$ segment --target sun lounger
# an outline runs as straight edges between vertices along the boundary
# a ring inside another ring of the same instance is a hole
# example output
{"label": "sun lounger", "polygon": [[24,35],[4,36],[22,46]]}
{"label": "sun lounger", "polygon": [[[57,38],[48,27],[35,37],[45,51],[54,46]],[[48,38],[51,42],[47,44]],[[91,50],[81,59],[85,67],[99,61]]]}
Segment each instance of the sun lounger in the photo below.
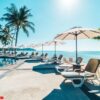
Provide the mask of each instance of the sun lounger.
{"label": "sun lounger", "polygon": [[33,58],[35,54],[34,53],[33,51],[30,56],[28,57]]}
{"label": "sun lounger", "polygon": [[44,61],[48,60],[48,53],[45,53],[42,57],[42,61],[46,62]]}
{"label": "sun lounger", "polygon": [[24,53],[25,52],[22,52],[16,56],[16,59],[28,59],[29,57],[28,52]]}
{"label": "sun lounger", "polygon": [[59,64],[63,63],[62,62],[63,55],[61,55],[57,58],[56,62]]}
{"label": "sun lounger", "polygon": [[[56,66],[56,69],[58,73],[61,73],[61,71],[70,71],[71,70],[71,71],[75,69],[78,69],[78,67],[80,66],[80,64],[82,62],[83,59],[80,57],[77,58],[78,65],[75,65],[75,63],[72,63],[73,61],[72,58],[69,59],[69,61],[66,58],[63,59],[64,60],[64,63],[58,66]],[[79,65],[79,66],[78,65]]]}
{"label": "sun lounger", "polygon": [[81,70],[77,69],[71,72],[64,72],[66,71],[62,72],[61,71],[61,75],[66,79],[64,80],[69,79],[71,80],[74,87],[81,87],[83,85],[84,81],[89,79],[90,80],[96,79],[97,78],[96,75],[96,71],[100,63],[100,60],[96,59],[90,59],[88,63],[85,68],[85,70]]}
{"label": "sun lounger", "polygon": [[64,55],[59,55],[58,59],[57,56],[54,55],[52,58],[47,60],[46,63],[52,63],[57,64],[61,64],[61,63],[63,56]]}
{"label": "sun lounger", "polygon": [[54,55],[54,56],[48,59],[45,59],[44,62],[47,63],[54,63],[57,58],[58,57]]}
{"label": "sun lounger", "polygon": [[38,53],[37,53],[32,57],[30,58],[33,60],[38,60],[42,61],[46,59],[48,55],[47,53],[45,54],[38,55]]}
{"label": "sun lounger", "polygon": [[38,56],[40,54],[37,52],[36,51],[35,56]]}

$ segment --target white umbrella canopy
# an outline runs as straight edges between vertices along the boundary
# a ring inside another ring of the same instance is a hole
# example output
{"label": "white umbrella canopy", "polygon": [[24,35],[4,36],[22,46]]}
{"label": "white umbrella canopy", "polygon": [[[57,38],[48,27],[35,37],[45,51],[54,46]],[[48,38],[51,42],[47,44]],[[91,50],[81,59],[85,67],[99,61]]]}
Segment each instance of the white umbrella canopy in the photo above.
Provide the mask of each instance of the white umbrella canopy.
{"label": "white umbrella canopy", "polygon": [[77,39],[84,39],[89,38],[93,38],[97,36],[100,36],[100,31],[95,29],[87,28],[77,27],[73,27],[75,28],[71,28],[71,29],[67,31],[57,35],[55,38],[55,40],[73,40],[73,38],[76,42],[76,62],[77,64],[77,59],[78,55],[77,52],[78,54],[77,45]]}
{"label": "white umbrella canopy", "polygon": [[34,48],[40,48],[41,46],[42,53],[43,55],[44,50],[44,46],[47,46],[54,45],[55,49],[55,55],[56,53],[56,46],[59,44],[63,44],[63,42],[61,41],[56,41],[55,40],[46,42],[42,43],[34,44],[28,45]]}
{"label": "white umbrella canopy", "polygon": [[56,56],[56,53],[57,45],[63,45],[65,43],[61,41],[52,40],[54,41],[50,41],[46,42],[46,44],[47,46],[54,45],[54,51],[55,51],[54,55]]}
{"label": "white umbrella canopy", "polygon": [[57,35],[55,38],[55,40],[71,40],[72,38],[72,40],[77,38],[75,38],[77,34],[79,40],[80,39],[84,39],[89,38],[93,38],[99,35],[100,37],[100,31],[95,29],[87,28],[77,27],[73,27],[75,28],[72,28],[69,30]]}
{"label": "white umbrella canopy", "polygon": [[32,46],[36,45],[32,43],[26,46],[28,48],[35,48]]}
{"label": "white umbrella canopy", "polygon": [[50,41],[46,42],[46,44],[47,46],[56,44],[57,45],[63,45],[64,43],[64,42],[56,40],[52,40],[54,41]]}
{"label": "white umbrella canopy", "polygon": [[43,44],[41,43],[35,44],[33,43],[27,46],[28,47],[33,48],[37,48],[41,46]]}
{"label": "white umbrella canopy", "polygon": [[34,43],[31,44],[27,47],[36,48],[40,48],[41,46],[42,51],[42,55],[44,51],[44,46],[48,45],[46,44],[48,43],[43,43],[33,44]]}

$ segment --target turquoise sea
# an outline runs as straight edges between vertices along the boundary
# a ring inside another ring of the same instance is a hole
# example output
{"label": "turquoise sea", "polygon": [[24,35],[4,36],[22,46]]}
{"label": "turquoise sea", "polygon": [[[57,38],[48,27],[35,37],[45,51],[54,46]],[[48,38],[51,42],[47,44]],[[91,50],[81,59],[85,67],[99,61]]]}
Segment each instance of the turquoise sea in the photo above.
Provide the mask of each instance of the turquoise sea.
{"label": "turquoise sea", "polygon": [[[100,51],[80,51],[79,53],[78,51],[78,56],[83,58],[83,62],[86,63],[87,63],[90,58],[95,58],[100,59]],[[63,56],[67,58],[68,58],[72,57],[75,61],[75,52],[62,51],[58,51],[56,52],[58,57],[61,53]],[[44,51],[44,53],[48,53],[49,57],[52,57],[54,55],[54,51]],[[39,51],[39,54],[41,54],[41,51]]]}
{"label": "turquoise sea", "polygon": [[[100,59],[100,51],[79,51],[78,54],[78,56],[83,58],[83,62],[87,63],[90,58],[95,58]],[[75,52],[61,51],[56,51],[57,56],[59,56],[61,53],[64,57],[68,58],[73,57],[71,58],[75,59]],[[44,51],[44,53],[48,53],[48,56],[51,57],[54,55],[54,51]],[[28,51],[23,50],[25,51],[18,51],[18,53],[23,52],[25,53],[28,52],[29,56],[32,52],[32,49],[30,52],[28,49]],[[39,54],[40,56],[42,52],[40,51],[33,51],[35,52],[39,52]]]}
{"label": "turquoise sea", "polygon": [[[91,58],[96,58],[100,59],[100,51],[78,51],[78,56],[83,58],[83,62],[89,62],[87,61]],[[70,57],[74,59],[75,61],[75,52],[63,51],[56,51],[57,56],[59,56],[61,53],[64,57],[69,58],[70,58]],[[22,52],[26,53],[27,51],[29,55],[33,52],[39,52],[39,55],[41,55],[42,51],[41,53],[41,49],[40,51],[36,51],[33,49],[32,49],[26,48],[28,49],[17,50],[17,52],[18,54]],[[48,56],[51,57],[54,55],[54,51],[44,51],[44,53],[48,53]],[[0,61],[1,61],[1,60],[0,59]]]}

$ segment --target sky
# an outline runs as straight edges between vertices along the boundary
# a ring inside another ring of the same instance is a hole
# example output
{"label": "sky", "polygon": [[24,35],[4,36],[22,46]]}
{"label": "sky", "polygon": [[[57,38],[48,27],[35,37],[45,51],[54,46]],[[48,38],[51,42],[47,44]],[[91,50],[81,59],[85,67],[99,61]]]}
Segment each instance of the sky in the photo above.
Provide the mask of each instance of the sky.
{"label": "sky", "polygon": [[[27,39],[27,36],[21,31],[20,30],[18,41],[18,45],[28,45],[32,43],[44,43],[44,42],[53,40],[56,35],[61,33],[75,26],[79,26],[87,28],[96,28],[96,29],[100,27],[100,0],[0,0],[0,18],[6,11],[6,9],[5,8],[10,6],[11,3],[13,3],[19,8],[22,6],[26,5],[31,10],[30,12],[32,13],[33,17],[32,16],[29,20],[35,23],[35,32],[34,34],[31,30],[29,31],[30,35]],[[86,40],[78,40],[78,48],[80,51],[87,50],[87,51],[100,50],[100,41],[98,40],[88,40],[84,39]],[[66,43],[66,45],[58,46],[58,50],[66,50],[71,51],[75,50],[75,41],[69,41],[69,39]],[[49,47],[45,47],[45,49],[52,50],[53,48],[53,46]],[[4,24],[4,22],[0,22],[0,24]],[[41,49],[41,48],[42,47],[38,48]]]}

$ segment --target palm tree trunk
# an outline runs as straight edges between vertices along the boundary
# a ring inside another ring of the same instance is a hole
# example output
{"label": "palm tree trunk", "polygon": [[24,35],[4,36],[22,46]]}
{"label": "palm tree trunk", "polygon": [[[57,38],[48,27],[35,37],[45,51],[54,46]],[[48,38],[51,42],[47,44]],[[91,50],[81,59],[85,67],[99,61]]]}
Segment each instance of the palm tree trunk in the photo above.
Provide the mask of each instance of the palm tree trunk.
{"label": "palm tree trunk", "polygon": [[16,37],[15,44],[15,48],[17,45],[18,39],[19,27],[18,25],[16,32]]}
{"label": "palm tree trunk", "polygon": [[18,26],[16,31],[16,35],[15,46],[15,63],[16,61],[16,48],[18,40],[18,36],[19,30],[19,26]]}
{"label": "palm tree trunk", "polygon": [[6,56],[6,47],[5,49],[6,45],[4,45],[3,48],[3,56]]}

